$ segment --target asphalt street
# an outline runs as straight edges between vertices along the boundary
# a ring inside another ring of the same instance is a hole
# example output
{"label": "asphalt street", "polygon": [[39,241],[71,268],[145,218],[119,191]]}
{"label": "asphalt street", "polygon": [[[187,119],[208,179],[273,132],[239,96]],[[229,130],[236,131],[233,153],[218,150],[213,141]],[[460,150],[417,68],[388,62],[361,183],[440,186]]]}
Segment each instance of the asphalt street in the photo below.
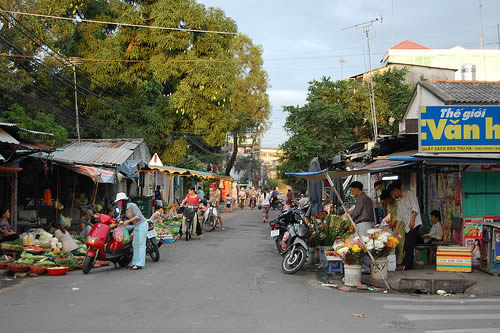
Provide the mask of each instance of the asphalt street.
{"label": "asphalt street", "polygon": [[480,333],[500,332],[500,298],[466,299],[383,294],[371,292],[345,292],[322,286],[313,272],[300,272],[294,275],[283,275],[280,266],[281,260],[269,235],[269,226],[260,222],[260,211],[240,210],[236,208],[235,212],[224,215],[226,232],[217,231],[206,234],[204,240],[181,241],[161,247],[161,262],[147,261],[145,269],[137,271],[105,267],[94,269],[88,276],[79,271],[71,272],[67,276],[28,278],[0,290],[0,325],[2,332],[179,332],[391,332]]}

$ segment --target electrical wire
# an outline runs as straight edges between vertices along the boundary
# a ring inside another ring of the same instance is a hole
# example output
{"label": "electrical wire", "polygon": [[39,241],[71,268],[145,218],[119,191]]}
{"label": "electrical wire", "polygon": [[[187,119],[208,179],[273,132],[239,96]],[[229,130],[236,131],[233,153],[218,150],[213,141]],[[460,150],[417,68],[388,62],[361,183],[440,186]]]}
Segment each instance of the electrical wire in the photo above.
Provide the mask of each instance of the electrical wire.
{"label": "electrical wire", "polygon": [[218,34],[233,35],[237,35],[237,32],[230,32],[210,30],[195,29],[183,28],[174,28],[158,26],[150,26],[146,25],[134,24],[119,22],[104,21],[87,19],[79,18],[71,18],[58,16],[33,13],[14,11],[0,9],[0,12],[5,12],[11,14],[23,15],[30,16],[39,17],[77,22],[96,23],[101,24],[121,26],[153,29],[186,32],[211,33]]}
{"label": "electrical wire", "polygon": [[[75,57],[84,62],[115,62],[136,63],[149,62],[149,60],[139,60],[117,59],[93,58]],[[169,59],[168,62],[182,63],[205,62],[214,62],[225,63],[230,62],[226,60],[214,59]],[[4,53],[0,53],[0,57],[25,58],[29,58],[40,59],[39,56],[32,55],[12,54]],[[68,61],[68,58],[58,57],[41,57],[44,59],[50,59]]]}

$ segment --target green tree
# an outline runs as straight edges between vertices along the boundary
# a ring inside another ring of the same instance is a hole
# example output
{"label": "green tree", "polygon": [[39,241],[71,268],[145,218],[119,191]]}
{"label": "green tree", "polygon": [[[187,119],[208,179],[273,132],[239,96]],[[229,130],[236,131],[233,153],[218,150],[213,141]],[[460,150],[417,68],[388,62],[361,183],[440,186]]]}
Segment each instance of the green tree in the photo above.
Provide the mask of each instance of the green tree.
{"label": "green tree", "polygon": [[[261,69],[261,50],[245,35],[236,36],[237,25],[219,9],[206,7],[193,0],[140,0],[136,1],[104,0],[34,0],[18,1],[0,0],[2,7],[7,9],[70,17],[186,29],[222,31],[228,34],[163,30],[92,23],[65,21],[16,15],[16,20],[4,13],[0,17],[2,22],[1,33],[9,39],[9,45],[3,43],[3,50],[14,54],[45,55],[39,60],[14,59],[9,66],[13,72],[21,68],[34,77],[45,82],[48,89],[67,106],[72,99],[72,68],[56,56],[83,58],[83,63],[78,66],[79,104],[82,115],[88,117],[89,126],[83,134],[94,137],[145,137],[152,151],[159,152],[166,163],[181,164],[191,144],[184,133],[201,138],[204,144],[211,147],[224,145],[227,132],[251,128],[262,129],[267,103],[267,77]],[[243,97],[235,92],[237,88],[264,100],[261,104],[253,103],[251,113],[245,114],[250,118],[248,124],[242,125],[241,112],[235,112]],[[257,78],[263,78],[264,82],[256,82]],[[248,86],[244,90],[241,80]],[[74,133],[73,127],[69,126],[70,133]]]}
{"label": "green tree", "polygon": [[269,97],[267,93],[268,85],[268,76],[266,72],[262,67],[263,63],[262,56],[262,47],[253,44],[252,40],[247,36],[240,34],[234,39],[232,47],[235,53],[234,55],[237,66],[237,75],[234,85],[234,91],[231,97],[231,103],[232,126],[231,131],[233,139],[233,151],[225,169],[225,174],[229,176],[232,169],[237,158],[238,146],[241,133],[245,133],[252,132],[255,139],[265,131],[270,112],[270,106]]}
{"label": "green tree", "polygon": [[285,175],[286,172],[308,171],[311,159],[317,156],[323,161],[327,161],[342,152],[346,147],[362,138],[362,129],[370,125],[355,92],[360,87],[353,81],[338,81],[334,82],[324,76],[320,81],[311,81],[306,104],[301,107],[288,106],[283,109],[289,113],[284,127],[290,138],[279,147],[283,151],[278,168],[279,176],[285,180],[297,190],[305,193],[305,181]]}
{"label": "green tree", "polygon": [[404,113],[412,95],[413,89],[412,85],[404,83],[405,77],[408,71],[406,68],[401,69],[393,68],[395,69],[389,68],[388,70],[382,73],[376,73],[374,77],[375,86],[374,86],[376,101],[377,118],[379,133],[386,134],[397,134],[399,130],[399,123],[402,119]]}

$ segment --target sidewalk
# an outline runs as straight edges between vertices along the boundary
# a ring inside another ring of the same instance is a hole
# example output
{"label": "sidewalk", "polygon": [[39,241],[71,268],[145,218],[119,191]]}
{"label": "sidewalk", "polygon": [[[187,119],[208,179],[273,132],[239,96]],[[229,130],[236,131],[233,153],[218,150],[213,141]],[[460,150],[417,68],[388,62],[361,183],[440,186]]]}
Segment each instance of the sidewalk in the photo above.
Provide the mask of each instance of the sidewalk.
{"label": "sidewalk", "polygon": [[[389,272],[388,281],[391,288],[400,292],[413,293],[436,294],[437,290],[443,290],[448,294],[463,294],[466,296],[500,296],[500,278],[475,269],[471,273],[449,272],[444,272],[436,271],[435,266],[430,265],[417,268],[413,270]],[[362,282],[367,285],[379,287],[385,287],[383,280],[372,280],[370,275],[362,275]]]}

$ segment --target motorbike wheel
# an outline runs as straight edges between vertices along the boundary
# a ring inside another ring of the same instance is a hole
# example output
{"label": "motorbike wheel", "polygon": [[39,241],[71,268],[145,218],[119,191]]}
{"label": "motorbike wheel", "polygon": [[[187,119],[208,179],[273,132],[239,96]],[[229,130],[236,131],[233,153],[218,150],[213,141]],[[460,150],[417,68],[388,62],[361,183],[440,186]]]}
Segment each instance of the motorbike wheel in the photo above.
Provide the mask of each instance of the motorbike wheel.
{"label": "motorbike wheel", "polygon": [[83,262],[82,266],[82,270],[84,274],[88,274],[93,267],[96,261],[97,257],[86,256]]}
{"label": "motorbike wheel", "polygon": [[215,230],[216,226],[216,217],[214,216],[210,216],[208,220],[207,222],[206,220],[205,226],[206,230],[210,232],[214,230]]}
{"label": "motorbike wheel", "polygon": [[282,262],[282,271],[287,274],[293,274],[300,270],[304,264],[306,259],[306,249],[299,245],[297,245],[294,251],[290,251],[283,257]]}
{"label": "motorbike wheel", "polygon": [[191,237],[192,227],[192,222],[190,221],[186,221],[186,242],[187,240],[188,242]]}
{"label": "motorbike wheel", "polygon": [[282,237],[278,237],[275,242],[276,246],[277,249],[279,254],[282,255],[284,254],[281,252],[283,252],[281,244],[282,242]]}
{"label": "motorbike wheel", "polygon": [[123,256],[119,258],[117,262],[119,266],[123,268],[128,266],[130,263],[132,259],[132,257],[130,256]]}
{"label": "motorbike wheel", "polygon": [[153,242],[149,239],[147,241],[147,251],[151,258],[154,262],[158,262],[160,258],[160,254],[158,246]]}
{"label": "motorbike wheel", "polygon": [[276,204],[276,207],[279,208],[277,209],[281,211],[283,208],[283,204],[280,202]]}

